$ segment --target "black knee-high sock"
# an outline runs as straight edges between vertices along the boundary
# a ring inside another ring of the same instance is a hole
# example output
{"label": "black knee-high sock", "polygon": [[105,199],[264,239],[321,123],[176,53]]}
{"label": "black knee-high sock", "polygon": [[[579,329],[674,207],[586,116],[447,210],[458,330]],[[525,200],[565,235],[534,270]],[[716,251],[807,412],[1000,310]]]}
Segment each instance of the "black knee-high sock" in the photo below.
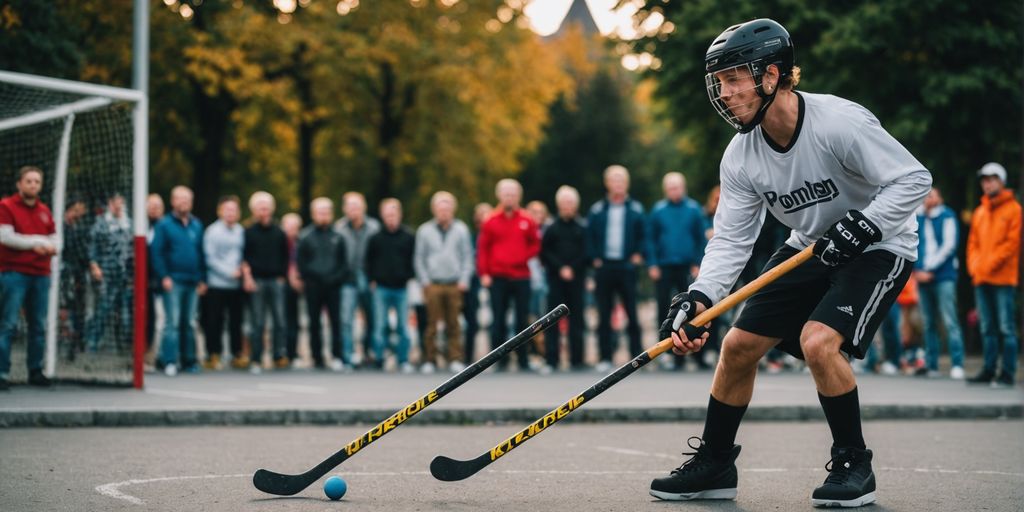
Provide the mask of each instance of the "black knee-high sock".
{"label": "black knee-high sock", "polygon": [[710,396],[703,438],[704,442],[710,447],[713,452],[726,452],[731,450],[734,444],[739,425],[748,406],[732,406],[719,401],[714,396]]}
{"label": "black knee-high sock", "polygon": [[858,391],[855,386],[850,392],[833,397],[828,397],[818,394],[823,410],[833,436],[833,447],[851,447],[861,449],[865,449],[865,444],[862,431],[859,403]]}

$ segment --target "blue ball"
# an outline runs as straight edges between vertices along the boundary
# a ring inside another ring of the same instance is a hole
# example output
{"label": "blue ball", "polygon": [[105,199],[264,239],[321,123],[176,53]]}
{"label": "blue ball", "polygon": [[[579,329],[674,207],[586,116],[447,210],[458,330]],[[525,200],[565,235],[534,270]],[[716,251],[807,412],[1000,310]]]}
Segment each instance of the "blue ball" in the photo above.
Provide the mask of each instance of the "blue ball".
{"label": "blue ball", "polygon": [[347,485],[344,479],[337,476],[332,476],[327,479],[324,485],[324,491],[327,497],[333,500],[338,500],[343,497],[347,490]]}

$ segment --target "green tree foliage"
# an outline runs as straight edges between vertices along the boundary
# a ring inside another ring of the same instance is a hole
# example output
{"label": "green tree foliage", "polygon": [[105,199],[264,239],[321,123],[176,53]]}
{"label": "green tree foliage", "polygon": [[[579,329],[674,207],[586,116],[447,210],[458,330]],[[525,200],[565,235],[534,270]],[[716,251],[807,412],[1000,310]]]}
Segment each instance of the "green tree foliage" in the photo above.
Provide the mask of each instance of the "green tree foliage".
{"label": "green tree foliage", "polygon": [[[163,0],[151,4],[151,180],[154,190],[164,192],[177,183],[191,184],[196,190],[196,211],[209,220],[218,195],[231,193],[246,195],[259,188],[273,191],[285,209],[297,209],[313,194],[337,198],[348,189],[366,192],[372,206],[385,195],[404,200],[412,221],[428,216],[426,204],[431,192],[444,187],[468,202],[491,197],[495,179],[520,173],[522,156],[533,152],[542,137],[549,106],[571,82],[554,57],[524,24],[521,12],[507,8],[503,1],[425,0],[357,1],[311,0],[299,2]],[[19,41],[37,41],[56,60],[62,52],[46,49],[64,43],[71,65],[22,57],[7,68],[125,86],[131,77],[131,0],[46,3],[16,2],[0,6],[0,23],[22,30]],[[61,32],[64,22],[74,28]]]}
{"label": "green tree foliage", "polygon": [[718,160],[734,132],[713,112],[704,89],[703,55],[713,38],[730,25],[757,17],[770,17],[784,24],[792,35],[803,77],[798,90],[835,94],[860,103],[872,111],[885,127],[929,168],[955,208],[972,205],[977,189],[974,172],[987,161],[998,160],[1014,170],[1021,160],[1022,98],[1022,7],[1020,2],[1005,0],[972,4],[950,0],[910,0],[813,2],[793,0],[766,0],[758,3],[698,0],[683,2],[648,2],[640,17],[659,12],[672,24],[671,34],[663,32],[635,43],[633,51],[653,53],[662,62],[659,70],[650,73],[658,81],[658,95],[667,102],[669,115],[684,139],[688,158],[700,169],[702,186],[717,181]]}

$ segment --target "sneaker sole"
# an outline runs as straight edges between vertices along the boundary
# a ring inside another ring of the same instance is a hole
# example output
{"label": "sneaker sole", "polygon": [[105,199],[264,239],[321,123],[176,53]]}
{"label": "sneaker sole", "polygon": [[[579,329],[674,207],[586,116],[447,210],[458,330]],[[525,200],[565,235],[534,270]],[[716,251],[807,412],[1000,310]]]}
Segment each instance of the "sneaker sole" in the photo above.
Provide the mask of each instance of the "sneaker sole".
{"label": "sneaker sole", "polygon": [[672,493],[650,489],[650,495],[662,500],[671,501],[706,500],[734,500],[737,495],[737,488],[723,488],[696,492],[692,493]]}
{"label": "sneaker sole", "polygon": [[850,508],[859,507],[873,503],[877,500],[874,491],[857,498],[850,500],[822,499],[816,499],[812,498],[811,502],[814,507],[829,507]]}

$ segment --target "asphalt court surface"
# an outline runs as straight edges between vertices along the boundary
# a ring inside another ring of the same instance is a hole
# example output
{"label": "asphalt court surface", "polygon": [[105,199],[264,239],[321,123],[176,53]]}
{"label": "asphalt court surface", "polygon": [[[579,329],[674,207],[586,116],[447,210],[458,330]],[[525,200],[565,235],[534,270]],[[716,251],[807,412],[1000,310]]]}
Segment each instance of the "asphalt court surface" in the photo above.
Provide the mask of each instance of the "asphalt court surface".
{"label": "asphalt court surface", "polygon": [[[521,425],[460,426],[402,426],[332,471],[347,480],[350,490],[339,503],[324,498],[321,480],[293,498],[266,496],[251,485],[251,474],[260,467],[286,473],[302,473],[366,431],[371,425],[334,427],[234,427],[19,429],[0,430],[0,511],[36,510],[277,510],[324,511],[349,510],[812,510],[808,495],[824,479],[830,435],[823,422],[745,423],[737,440],[741,444],[739,497],[735,502],[662,503],[647,495],[649,481],[680,464],[687,436],[700,433],[700,423],[617,423],[556,425],[464,482],[439,482],[428,474],[429,461],[438,453],[459,459],[476,457],[515,432]],[[866,421],[865,434],[875,456],[879,503],[868,510],[1020,510],[1024,499],[1024,420],[982,421]]]}

